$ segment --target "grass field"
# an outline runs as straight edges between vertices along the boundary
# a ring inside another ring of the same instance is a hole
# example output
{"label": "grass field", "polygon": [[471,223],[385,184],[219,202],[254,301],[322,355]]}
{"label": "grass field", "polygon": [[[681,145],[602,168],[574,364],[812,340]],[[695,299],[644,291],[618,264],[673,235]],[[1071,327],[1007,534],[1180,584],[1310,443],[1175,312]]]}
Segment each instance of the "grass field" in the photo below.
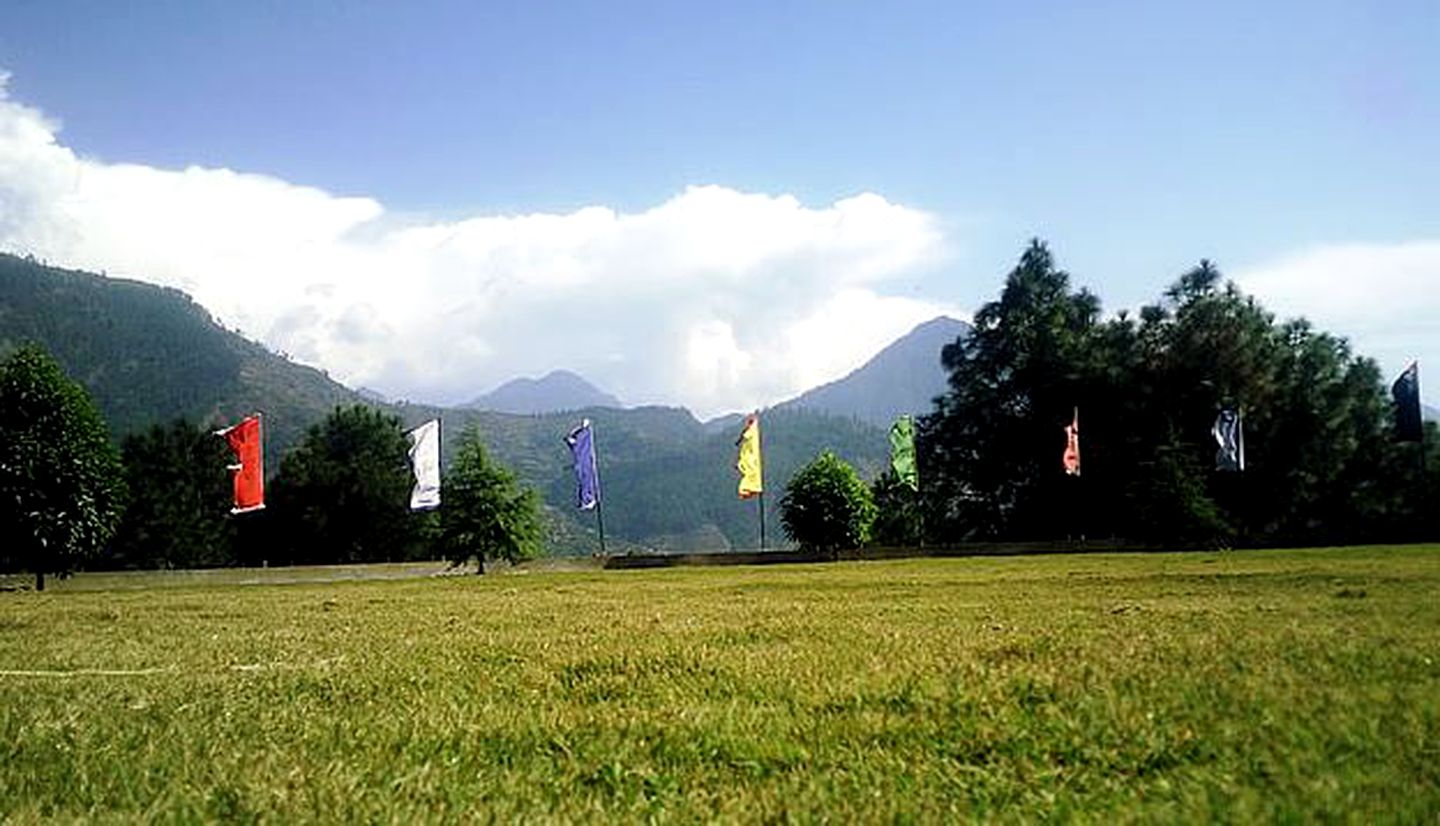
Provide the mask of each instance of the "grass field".
{"label": "grass field", "polygon": [[820,820],[1310,820],[1434,822],[1440,817],[1440,546],[1258,552],[951,559],[754,568],[531,572],[500,575],[247,585],[216,579],[146,589],[134,578],[87,589],[84,577],[44,593],[0,594],[0,816],[21,821],[54,818],[197,820]]}

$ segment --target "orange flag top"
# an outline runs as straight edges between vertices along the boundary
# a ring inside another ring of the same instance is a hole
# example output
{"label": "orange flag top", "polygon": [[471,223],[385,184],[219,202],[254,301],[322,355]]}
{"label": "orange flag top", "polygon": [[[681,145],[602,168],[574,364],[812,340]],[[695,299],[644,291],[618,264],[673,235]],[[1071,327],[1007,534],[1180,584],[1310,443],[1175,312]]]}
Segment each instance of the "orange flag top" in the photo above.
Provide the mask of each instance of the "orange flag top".
{"label": "orange flag top", "polygon": [[233,476],[234,505],[230,513],[236,514],[260,509],[264,507],[263,443],[260,414],[255,414],[230,427],[216,432],[224,438],[237,459],[237,463],[229,466]]}
{"label": "orange flag top", "polygon": [[762,466],[758,415],[752,414],[746,419],[743,431],[736,444],[739,448],[736,467],[740,475],[738,486],[738,496],[744,500],[763,494]]}
{"label": "orange flag top", "polygon": [[1065,426],[1067,439],[1062,461],[1065,472],[1069,475],[1080,476],[1080,458],[1078,416],[1078,408],[1076,408],[1070,425]]}

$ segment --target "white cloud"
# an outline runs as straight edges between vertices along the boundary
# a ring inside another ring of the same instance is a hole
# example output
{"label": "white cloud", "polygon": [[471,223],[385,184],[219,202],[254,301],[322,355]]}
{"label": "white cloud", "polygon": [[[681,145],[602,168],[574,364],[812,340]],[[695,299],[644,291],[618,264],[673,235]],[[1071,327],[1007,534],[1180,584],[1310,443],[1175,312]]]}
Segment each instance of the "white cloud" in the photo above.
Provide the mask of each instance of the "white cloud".
{"label": "white cloud", "polygon": [[372,198],[339,196],[263,175],[194,167],[170,170],[84,158],[57,140],[59,126],[39,111],[9,99],[0,76],[0,247],[64,264],[183,288],[230,326],[347,381],[401,397],[448,402],[466,400],[509,378],[562,367],[578,371],[630,403],[683,403],[704,416],[771,403],[852,369],[907,328],[952,308],[928,301],[885,296],[885,286],[934,265],[944,255],[941,234],[933,216],[868,193],[812,208],[787,195],[744,193],[719,186],[695,186],[648,210],[626,214],[596,205],[565,214],[491,215],[444,223],[401,226]]}
{"label": "white cloud", "polygon": [[1304,316],[1319,329],[1349,338],[1355,352],[1376,359],[1388,377],[1398,374],[1413,358],[1422,361],[1422,391],[1432,400],[1438,395],[1427,388],[1425,365],[1433,366],[1428,386],[1440,388],[1440,241],[1424,240],[1393,244],[1353,244],[1321,246],[1247,269],[1234,276],[1237,283],[1280,317]]}

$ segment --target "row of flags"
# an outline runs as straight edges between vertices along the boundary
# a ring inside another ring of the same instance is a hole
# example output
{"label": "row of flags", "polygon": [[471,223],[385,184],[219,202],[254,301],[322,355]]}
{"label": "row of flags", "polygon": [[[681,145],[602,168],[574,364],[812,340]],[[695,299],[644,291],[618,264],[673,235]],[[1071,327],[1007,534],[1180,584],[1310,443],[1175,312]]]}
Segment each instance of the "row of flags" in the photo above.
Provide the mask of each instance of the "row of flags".
{"label": "row of flags", "polygon": [[[262,414],[256,413],[229,427],[214,431],[215,435],[224,438],[236,461],[226,467],[232,474],[233,500],[232,515],[264,509],[264,471]],[[405,433],[409,442],[408,455],[412,473],[415,479],[410,498],[410,509],[415,510],[432,509],[440,505],[440,422],[435,418]]]}
{"label": "row of flags", "polygon": [[[746,417],[741,433],[736,442],[737,450],[736,469],[739,476],[737,491],[739,498],[746,499],[757,497],[763,494],[763,477],[759,415],[754,413]],[[919,484],[913,418],[905,413],[896,419],[889,431],[891,469],[900,483],[918,492]]]}
{"label": "row of flags", "polygon": [[[1243,471],[1245,464],[1243,427],[1240,410],[1227,408],[1220,410],[1210,432],[1219,446],[1215,461],[1217,471]],[[1065,426],[1066,442],[1060,461],[1066,475],[1077,477],[1081,476],[1081,467],[1078,414],[1078,407],[1073,412],[1071,424]]]}
{"label": "row of flags", "polygon": [[[232,472],[233,495],[232,515],[264,509],[264,468],[262,414],[256,413],[229,427],[214,431],[215,435],[224,438],[236,461],[226,467]],[[410,510],[426,510],[438,507],[441,502],[440,420],[434,418],[405,433],[409,445],[407,453],[414,481],[410,497]],[[564,438],[571,451],[577,482],[577,507],[585,510],[597,508],[599,501],[599,478],[591,422],[587,418]],[[756,466],[758,475],[758,445],[757,441]]]}
{"label": "row of flags", "polygon": [[[1399,376],[1391,386],[1395,418],[1395,439],[1405,442],[1423,442],[1423,414],[1420,401],[1418,363],[1412,362]],[[1219,411],[1211,432],[1218,446],[1214,465],[1218,471],[1240,472],[1245,470],[1245,448],[1242,411],[1237,408],[1226,408]],[[1077,407],[1071,424],[1065,427],[1067,439],[1062,459],[1062,465],[1066,473],[1075,476],[1080,476],[1079,432]]]}
{"label": "row of flags", "polygon": [[[234,515],[264,508],[264,481],[262,416],[257,413],[214,433],[225,439],[236,460],[228,467],[233,473],[233,508]],[[411,510],[428,510],[441,505],[440,421],[434,418],[407,432],[409,462],[415,479],[410,499]],[[570,451],[576,482],[576,507],[582,510],[596,510],[599,517],[601,493],[594,430],[590,419],[584,419],[563,438]],[[736,443],[737,495],[742,499],[763,497],[763,470],[759,414],[748,414]],[[1418,364],[1412,362],[1390,387],[1395,406],[1396,437],[1402,441],[1422,441],[1423,420],[1420,402]],[[1245,470],[1245,447],[1242,411],[1237,408],[1220,409],[1210,432],[1218,446],[1214,465],[1219,471],[1238,472]],[[889,429],[891,470],[902,485],[919,492],[913,417],[902,414]],[[1065,426],[1066,440],[1061,462],[1065,474],[1078,477],[1081,471],[1079,415],[1076,407],[1070,424]],[[600,528],[603,553],[603,520]]]}

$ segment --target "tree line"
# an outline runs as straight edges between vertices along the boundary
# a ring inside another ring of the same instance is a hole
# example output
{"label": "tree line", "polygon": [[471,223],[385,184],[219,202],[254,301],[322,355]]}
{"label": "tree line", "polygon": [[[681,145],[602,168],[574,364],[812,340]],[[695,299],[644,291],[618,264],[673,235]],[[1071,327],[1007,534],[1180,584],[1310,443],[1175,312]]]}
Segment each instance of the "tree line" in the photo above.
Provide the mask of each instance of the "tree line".
{"label": "tree line", "polygon": [[[1426,422],[1417,442],[1399,433],[1386,379],[1372,360],[1356,355],[1344,339],[1316,330],[1305,320],[1280,321],[1205,261],[1184,274],[1155,303],[1105,319],[1098,296],[1072,285],[1043,242],[1035,240],[1023,253],[997,298],[976,313],[973,332],[945,347],[941,355],[950,387],[918,424],[919,491],[912,491],[887,471],[864,490],[836,457],[823,455],[795,477],[781,507],[787,533],[811,549],[832,550],[873,541],[886,545],[953,544],[977,541],[1122,540],[1158,547],[1316,545],[1433,539],[1440,534],[1435,426]],[[1243,471],[1218,470],[1212,426],[1221,410],[1239,411],[1247,450]],[[1076,476],[1062,470],[1067,427],[1078,420],[1082,462]]]}
{"label": "tree line", "polygon": [[[918,492],[887,470],[867,485],[852,467],[824,448],[791,478],[777,508],[786,537],[803,547],[831,551],[874,543],[890,545],[951,544],[969,541],[1122,539],[1161,547],[1346,543],[1430,539],[1440,533],[1440,513],[1434,509],[1437,440],[1431,423],[1419,443],[1397,440],[1386,382],[1373,361],[1354,354],[1345,340],[1314,329],[1304,320],[1279,321],[1204,260],[1138,313],[1104,318],[1098,296],[1072,286],[1044,243],[1035,240],[1024,251],[999,295],[976,313],[973,331],[938,354],[949,375],[949,389],[917,423]],[[134,568],[353,563],[423,559],[522,559],[542,552],[539,497],[491,458],[473,426],[464,433],[443,482],[443,504],[437,512],[409,512],[407,443],[399,417],[361,405],[338,407],[280,460],[263,513],[229,517],[228,449],[207,427],[179,420],[127,436],[117,451],[93,402],[44,351],[28,345],[0,365],[0,569],[63,573],[79,566]],[[1248,456],[1243,472],[1217,471],[1211,425],[1221,409],[1241,410]],[[1066,428],[1078,416],[1083,474],[1070,476],[1060,469]],[[719,473],[719,457],[699,472]]]}
{"label": "tree line", "polygon": [[[1433,468],[1437,446],[1432,425],[1420,443],[1398,441],[1387,386],[1374,361],[1354,354],[1346,340],[1317,330],[1304,320],[1279,321],[1205,260],[1182,276],[1152,305],[1105,320],[1095,294],[1073,288],[1044,243],[1033,241],[1007,279],[1000,297],[977,312],[972,335],[943,349],[950,389],[920,423],[921,510],[926,533],[938,541],[985,539],[1123,538],[1158,544],[1326,544],[1430,538],[1437,534]],[[1221,409],[1241,410],[1248,462],[1242,472],[1218,471],[1211,427]],[[1067,425],[1079,409],[1082,475],[1059,472]]]}
{"label": "tree line", "polygon": [[0,571],[33,573],[40,589],[47,573],[65,575],[79,568],[130,569],[356,563],[445,558],[458,565],[475,559],[482,573],[486,559],[520,560],[538,555],[543,547],[538,496],[490,458],[476,428],[467,429],[444,477],[444,500],[437,510],[412,512],[408,503],[413,478],[408,461],[408,442],[398,417],[360,405],[338,407],[285,456],[268,486],[265,510],[231,516],[230,450],[210,429],[181,419],[125,437],[117,450],[92,399],[42,348],[27,344],[0,363],[0,536],[4,537]]}

